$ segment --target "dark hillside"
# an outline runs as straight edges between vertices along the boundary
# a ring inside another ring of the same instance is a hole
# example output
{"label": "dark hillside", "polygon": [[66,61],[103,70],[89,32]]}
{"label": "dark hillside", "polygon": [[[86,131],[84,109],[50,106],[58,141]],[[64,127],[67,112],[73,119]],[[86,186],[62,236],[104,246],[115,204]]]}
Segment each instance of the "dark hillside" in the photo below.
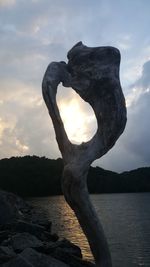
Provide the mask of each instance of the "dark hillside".
{"label": "dark hillside", "polygon": [[[63,168],[63,164],[62,159],[53,160],[42,157],[40,158],[36,156],[26,156],[24,157],[13,157],[9,159],[4,159],[0,160],[0,188],[9,191],[16,193],[22,196],[35,196],[54,195],[62,193],[61,188],[61,177]],[[96,193],[137,192],[150,192],[150,168],[141,168],[128,172],[124,172],[120,174],[97,167],[90,167],[88,178],[88,188],[90,193]]]}

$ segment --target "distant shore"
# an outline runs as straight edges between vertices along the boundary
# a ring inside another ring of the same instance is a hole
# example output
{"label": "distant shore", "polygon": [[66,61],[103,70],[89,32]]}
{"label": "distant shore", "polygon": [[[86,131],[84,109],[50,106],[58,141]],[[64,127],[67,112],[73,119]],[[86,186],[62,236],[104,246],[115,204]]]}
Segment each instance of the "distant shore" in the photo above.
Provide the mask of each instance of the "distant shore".
{"label": "distant shore", "polygon": [[[30,156],[26,156],[22,157],[13,157],[9,159],[0,159],[0,174],[1,172],[0,187],[1,189],[15,193],[21,196],[41,196],[58,195],[62,194],[61,185],[61,179],[63,168],[63,162],[60,158],[56,160],[48,159],[44,157]],[[126,172],[120,174],[111,171],[105,170],[99,167],[90,167],[88,175],[87,182],[89,193],[95,194],[104,193],[118,193],[141,192],[150,192],[150,167],[146,167]]]}

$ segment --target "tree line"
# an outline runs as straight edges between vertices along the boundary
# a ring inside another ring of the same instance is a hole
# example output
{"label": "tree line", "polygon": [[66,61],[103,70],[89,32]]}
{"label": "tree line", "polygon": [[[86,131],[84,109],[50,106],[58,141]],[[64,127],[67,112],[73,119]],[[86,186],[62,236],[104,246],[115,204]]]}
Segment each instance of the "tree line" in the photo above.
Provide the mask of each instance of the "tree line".
{"label": "tree line", "polygon": [[[9,159],[0,159],[0,187],[1,189],[15,193],[21,196],[40,196],[57,195],[62,194],[61,185],[61,179],[63,168],[63,162],[60,158],[56,160],[48,159],[44,157],[30,156],[26,156],[22,157],[13,157]],[[99,167],[90,167],[87,179],[88,189],[90,193],[113,193],[136,192],[150,192],[150,167],[141,168],[127,172],[124,172],[120,174],[111,171],[105,170]]]}

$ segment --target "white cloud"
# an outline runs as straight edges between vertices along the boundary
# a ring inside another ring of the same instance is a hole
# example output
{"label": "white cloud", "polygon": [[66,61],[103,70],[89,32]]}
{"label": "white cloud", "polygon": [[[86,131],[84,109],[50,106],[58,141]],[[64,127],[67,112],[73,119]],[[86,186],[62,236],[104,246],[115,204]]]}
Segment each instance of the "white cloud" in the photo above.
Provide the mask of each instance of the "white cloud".
{"label": "white cloud", "polygon": [[[53,127],[41,95],[41,81],[46,68],[50,61],[55,61],[66,60],[67,51],[77,42],[81,40],[89,46],[111,45],[119,47],[122,55],[121,68],[121,82],[124,88],[124,92],[127,97],[128,109],[128,120],[126,129],[114,148],[99,163],[106,167],[120,170],[130,168],[143,164],[147,159],[148,152],[142,136],[143,135],[147,143],[149,130],[145,130],[146,125],[148,118],[148,111],[149,85],[149,62],[145,65],[142,73],[142,65],[149,60],[149,54],[150,40],[148,36],[149,14],[149,2],[145,5],[138,1],[132,3],[128,1],[102,0],[104,1],[82,1],[78,0],[74,1],[46,0],[42,1],[38,0],[27,1],[23,0],[0,1],[0,29],[1,39],[0,60],[1,68],[0,77],[1,81],[0,88],[0,134],[1,138],[0,147],[0,157],[4,157],[29,153],[30,154],[45,155],[53,158],[60,155],[55,138]],[[92,116],[85,132],[86,137],[92,135],[95,123]],[[90,117],[92,113],[86,108],[82,108],[82,113]],[[143,155],[134,152],[138,143]],[[64,96],[64,101],[68,101],[69,96],[63,91],[60,97]],[[138,124],[138,117],[142,122],[141,130]],[[145,109],[143,103],[147,103]],[[134,139],[135,132],[137,135]]]}
{"label": "white cloud", "polygon": [[135,88],[132,88],[130,93],[126,96],[126,102],[127,108],[131,107],[131,106],[135,105],[141,96],[142,93],[143,95],[143,88],[133,87]]}
{"label": "white cloud", "polygon": [[78,144],[90,140],[96,132],[97,128],[97,124],[94,112],[89,104],[85,102],[79,97],[77,93],[70,88],[65,88],[61,86],[59,86],[57,96],[57,101],[60,112],[66,131],[70,140],[71,141]]}
{"label": "white cloud", "polygon": [[0,7],[8,7],[14,5],[16,2],[16,0],[0,0]]}
{"label": "white cloud", "polygon": [[124,50],[128,50],[132,48],[132,37],[130,35],[126,34],[122,35],[122,34],[118,36],[117,39],[116,44],[119,49]]}
{"label": "white cloud", "polygon": [[150,112],[150,75],[149,77],[150,69],[150,61],[146,61],[143,65],[141,77],[130,87],[130,92],[128,96],[127,94],[126,100],[128,105],[127,120],[127,124],[125,130],[123,134],[119,139],[116,144],[110,152],[100,160],[93,164],[99,164],[105,168],[108,168],[112,170],[116,170],[116,165],[118,171],[122,171],[123,169],[128,170],[135,168],[142,167],[150,165],[150,149],[149,145],[150,139],[150,128],[149,124]]}
{"label": "white cloud", "polygon": [[150,88],[150,74],[149,76],[150,70],[150,61],[144,62],[141,74],[141,77],[134,82],[135,83],[130,86],[130,91],[126,98],[127,107],[129,107],[137,103],[137,102],[142,95],[149,92]]}

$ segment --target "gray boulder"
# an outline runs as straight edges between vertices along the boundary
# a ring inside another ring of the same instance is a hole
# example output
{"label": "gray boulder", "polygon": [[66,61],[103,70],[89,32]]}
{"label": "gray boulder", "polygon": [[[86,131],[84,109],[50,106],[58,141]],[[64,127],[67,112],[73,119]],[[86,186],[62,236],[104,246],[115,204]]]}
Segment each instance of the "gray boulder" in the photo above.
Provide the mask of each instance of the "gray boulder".
{"label": "gray boulder", "polygon": [[60,248],[65,252],[75,256],[79,258],[82,258],[82,253],[80,248],[79,247],[68,240],[67,239],[63,239],[63,240],[58,241],[53,244],[55,244],[55,248]]}
{"label": "gray boulder", "polygon": [[5,246],[0,246],[0,264],[1,264],[8,261],[9,260],[15,257],[16,254],[15,253],[13,250],[13,249],[10,248]]}
{"label": "gray boulder", "polygon": [[14,230],[17,232],[29,232],[30,234],[37,235],[45,230],[46,229],[42,226],[37,224],[35,224],[21,220],[18,220],[13,226]]}
{"label": "gray boulder", "polygon": [[11,224],[10,228],[15,232],[21,232],[19,233],[26,232],[27,232],[31,234],[36,236],[38,238],[43,241],[49,240],[53,241],[57,241],[59,237],[55,234],[51,234],[50,231],[47,230],[48,224],[48,223],[44,225],[40,225],[36,223],[33,223],[21,220],[19,220],[12,224]]}
{"label": "gray boulder", "polygon": [[1,267],[34,267],[30,262],[21,256],[19,255],[15,257],[15,258],[8,262],[1,265]]}
{"label": "gray boulder", "polygon": [[30,248],[29,248],[27,249],[26,249],[20,254],[10,261],[1,265],[3,267],[68,267],[70,266],[56,259],[46,255],[41,254]]}
{"label": "gray boulder", "polygon": [[29,209],[29,205],[19,197],[12,193],[7,192],[0,190],[0,226],[5,225],[9,223],[10,224],[15,221],[15,220],[24,218],[26,213],[28,213]]}
{"label": "gray boulder", "polygon": [[47,219],[40,215],[35,213],[33,209],[28,206],[22,199],[8,192],[0,191],[0,266],[3,267],[68,267],[66,266],[75,267],[92,267],[96,265],[94,265],[83,260],[82,261],[82,256],[81,249],[66,239],[58,240],[60,238],[55,234],[51,234],[51,223]]}
{"label": "gray boulder", "polygon": [[73,244],[73,243],[66,239],[62,239],[64,240],[60,240],[55,242],[50,241],[48,242],[44,242],[44,246],[37,250],[46,254],[53,255],[51,256],[55,255],[55,250],[56,252],[58,248],[62,250],[64,252],[77,257],[81,259],[82,259],[82,254],[81,249],[77,246]]}
{"label": "gray boulder", "polygon": [[19,214],[17,208],[15,204],[15,197],[14,199],[13,194],[5,193],[7,192],[0,191],[0,225],[5,225],[5,224],[13,222],[13,221],[19,217]]}
{"label": "gray boulder", "polygon": [[16,251],[22,251],[27,248],[35,248],[42,247],[43,245],[41,241],[36,238],[36,237],[30,234],[25,232],[26,233],[19,233],[11,237],[10,241],[12,248]]}
{"label": "gray boulder", "polygon": [[3,230],[1,231],[0,232],[0,243],[7,239],[10,233],[10,231],[8,230]]}
{"label": "gray boulder", "polygon": [[31,266],[40,267],[68,267],[68,265],[50,256],[45,255],[37,252],[34,250],[30,248],[26,249],[19,255],[21,256],[27,260],[33,265]]}
{"label": "gray boulder", "polygon": [[87,261],[83,260],[80,258],[76,256],[71,253],[70,252],[70,251],[63,248],[58,247],[57,250],[56,248],[52,254],[53,257],[57,259],[66,263],[67,265],[68,263],[70,267],[95,267],[95,264],[92,263]]}

